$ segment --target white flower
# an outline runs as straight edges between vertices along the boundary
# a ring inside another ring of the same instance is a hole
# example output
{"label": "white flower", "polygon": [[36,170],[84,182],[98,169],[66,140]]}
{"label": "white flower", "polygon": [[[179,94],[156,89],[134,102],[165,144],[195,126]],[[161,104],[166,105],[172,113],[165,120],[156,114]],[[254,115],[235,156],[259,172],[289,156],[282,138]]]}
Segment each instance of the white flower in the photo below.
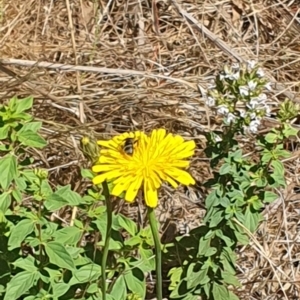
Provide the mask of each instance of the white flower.
{"label": "white flower", "polygon": [[244,109],[240,109],[239,111],[241,119],[242,118],[246,118],[247,114],[247,113]]}
{"label": "white flower", "polygon": [[234,114],[230,113],[227,115],[227,120],[226,118],[227,123],[230,123],[235,121],[236,120],[236,116]]}
{"label": "white flower", "polygon": [[214,98],[210,96],[208,96],[206,100],[206,105],[210,107],[216,106],[215,105],[216,103],[215,98]]}
{"label": "white flower", "polygon": [[247,67],[250,72],[256,65],[256,61],[255,60],[251,60],[247,62]]}
{"label": "white flower", "polygon": [[238,80],[240,77],[240,73],[238,70],[237,72],[230,75],[229,78],[231,80]]}
{"label": "white flower", "polygon": [[260,102],[265,102],[267,99],[267,95],[263,93],[261,94],[257,97]]}
{"label": "white flower", "polygon": [[250,107],[248,108],[253,109],[257,107],[260,103],[260,101],[258,97],[253,97],[255,98],[251,98],[249,103],[247,103],[247,107]]}
{"label": "white flower", "polygon": [[235,72],[235,70],[238,71],[240,70],[240,64],[238,63],[232,63],[231,67],[233,71],[234,70]]}
{"label": "white flower", "polygon": [[249,125],[249,131],[253,133],[256,133],[258,131],[258,127],[260,124],[260,120],[256,119],[254,120],[252,120]]}
{"label": "white flower", "polygon": [[272,86],[271,82],[267,82],[264,87],[268,90],[271,91],[272,90]]}
{"label": "white flower", "polygon": [[264,108],[265,110],[265,115],[269,117],[271,116],[271,109],[269,105],[265,104]]}
{"label": "white flower", "polygon": [[221,105],[217,107],[217,113],[221,115],[226,115],[230,112],[229,111],[228,107],[224,105]]}
{"label": "white flower", "polygon": [[257,84],[257,82],[256,82],[252,80],[248,82],[248,86],[250,91],[252,91],[256,88]]}
{"label": "white flower", "polygon": [[240,95],[243,96],[248,96],[249,94],[249,90],[248,86],[240,86],[239,89]]}
{"label": "white flower", "polygon": [[264,77],[265,74],[262,68],[258,68],[257,72],[257,76],[260,78]]}

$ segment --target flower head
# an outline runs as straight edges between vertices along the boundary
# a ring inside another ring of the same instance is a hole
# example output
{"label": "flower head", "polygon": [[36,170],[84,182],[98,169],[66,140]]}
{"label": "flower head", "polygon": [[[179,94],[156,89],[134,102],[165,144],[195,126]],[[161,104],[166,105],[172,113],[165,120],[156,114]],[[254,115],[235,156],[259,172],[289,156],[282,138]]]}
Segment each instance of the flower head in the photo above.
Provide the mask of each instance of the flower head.
{"label": "flower head", "polygon": [[[143,188],[146,205],[150,207],[156,207],[158,203],[158,190],[164,181],[169,182],[175,189],[179,183],[187,185],[196,183],[189,173],[183,170],[189,166],[188,158],[194,154],[195,145],[195,141],[185,141],[180,135],[167,134],[165,129],[159,129],[153,131],[150,136],[140,131],[121,134],[108,141],[98,141],[98,145],[102,146],[98,163],[92,167],[93,171],[100,174],[96,175],[93,180],[94,184],[99,184],[106,180],[113,183],[112,195],[119,196],[125,191],[125,200],[132,203],[136,197],[139,190]],[[124,145],[127,140],[132,138],[132,144],[133,150],[132,154],[127,154],[124,150]]]}

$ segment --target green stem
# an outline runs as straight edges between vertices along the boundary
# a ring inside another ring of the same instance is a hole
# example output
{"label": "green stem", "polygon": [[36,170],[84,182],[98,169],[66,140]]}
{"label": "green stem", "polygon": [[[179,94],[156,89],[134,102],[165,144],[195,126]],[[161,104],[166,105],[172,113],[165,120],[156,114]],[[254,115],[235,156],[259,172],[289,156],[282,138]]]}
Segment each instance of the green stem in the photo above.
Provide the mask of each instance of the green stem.
{"label": "green stem", "polygon": [[106,235],[105,240],[105,244],[103,250],[101,265],[102,277],[102,284],[101,288],[102,294],[102,300],[106,300],[106,271],[107,259],[109,248],[109,244],[111,235],[112,221],[112,204],[110,200],[110,196],[108,187],[107,182],[103,182],[103,193],[105,197],[106,203],[107,223]]}
{"label": "green stem", "polygon": [[161,271],[162,266],[161,251],[161,246],[159,234],[154,210],[153,208],[148,207],[147,212],[148,217],[150,224],[151,229],[153,238],[154,240],[155,249],[156,275],[156,296],[157,300],[162,300],[162,269]]}

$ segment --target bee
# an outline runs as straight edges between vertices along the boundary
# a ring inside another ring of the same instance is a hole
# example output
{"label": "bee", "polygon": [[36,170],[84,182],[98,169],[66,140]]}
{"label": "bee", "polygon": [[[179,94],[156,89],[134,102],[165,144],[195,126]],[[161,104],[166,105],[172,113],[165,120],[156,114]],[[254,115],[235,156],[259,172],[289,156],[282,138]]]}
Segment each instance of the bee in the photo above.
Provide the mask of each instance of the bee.
{"label": "bee", "polygon": [[128,155],[132,156],[134,151],[134,146],[137,141],[133,138],[129,138],[125,139],[125,140],[124,144],[122,148],[124,152]]}

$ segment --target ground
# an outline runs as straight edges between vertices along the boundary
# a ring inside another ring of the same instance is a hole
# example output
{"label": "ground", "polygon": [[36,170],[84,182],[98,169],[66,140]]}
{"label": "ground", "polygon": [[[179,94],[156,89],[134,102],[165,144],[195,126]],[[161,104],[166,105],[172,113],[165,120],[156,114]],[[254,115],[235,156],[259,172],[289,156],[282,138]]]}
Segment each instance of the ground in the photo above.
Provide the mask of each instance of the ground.
{"label": "ground", "polygon": [[[31,154],[44,166],[49,169],[52,183],[64,185],[70,183],[75,190],[82,192],[85,188],[78,173],[85,161],[78,147],[81,136],[89,134],[97,138],[106,138],[128,130],[150,130],[163,127],[188,139],[195,139],[197,143],[196,155],[191,167],[198,181],[202,182],[212,175],[202,150],[205,146],[204,132],[218,128],[219,123],[205,105],[205,100],[201,91],[206,90],[213,76],[227,63],[257,60],[274,86],[268,100],[274,111],[286,96],[298,103],[299,88],[300,20],[297,15],[300,9],[299,1],[245,1],[241,0],[225,1],[176,1],[132,1],[40,0],[36,1],[2,0],[0,4],[0,90],[1,100],[5,101],[15,95],[21,97],[30,95],[34,97],[33,115],[44,122],[42,133],[50,143],[43,152]],[[297,196],[299,161],[296,142],[292,159],[286,160],[288,188],[280,192],[281,196],[273,207],[267,207],[264,213],[266,220],[253,237],[250,246],[239,249],[238,269],[242,287],[238,292],[241,299],[299,299],[299,200]],[[182,227],[166,226],[165,219],[171,224],[178,223],[191,228],[200,223],[204,212],[201,198],[197,197],[194,202],[187,198],[184,190],[179,190],[175,195],[163,188],[159,212],[166,239],[173,237]],[[129,215],[135,211],[136,206],[126,205],[121,209]],[[265,130],[275,125],[268,118],[265,122]]]}

